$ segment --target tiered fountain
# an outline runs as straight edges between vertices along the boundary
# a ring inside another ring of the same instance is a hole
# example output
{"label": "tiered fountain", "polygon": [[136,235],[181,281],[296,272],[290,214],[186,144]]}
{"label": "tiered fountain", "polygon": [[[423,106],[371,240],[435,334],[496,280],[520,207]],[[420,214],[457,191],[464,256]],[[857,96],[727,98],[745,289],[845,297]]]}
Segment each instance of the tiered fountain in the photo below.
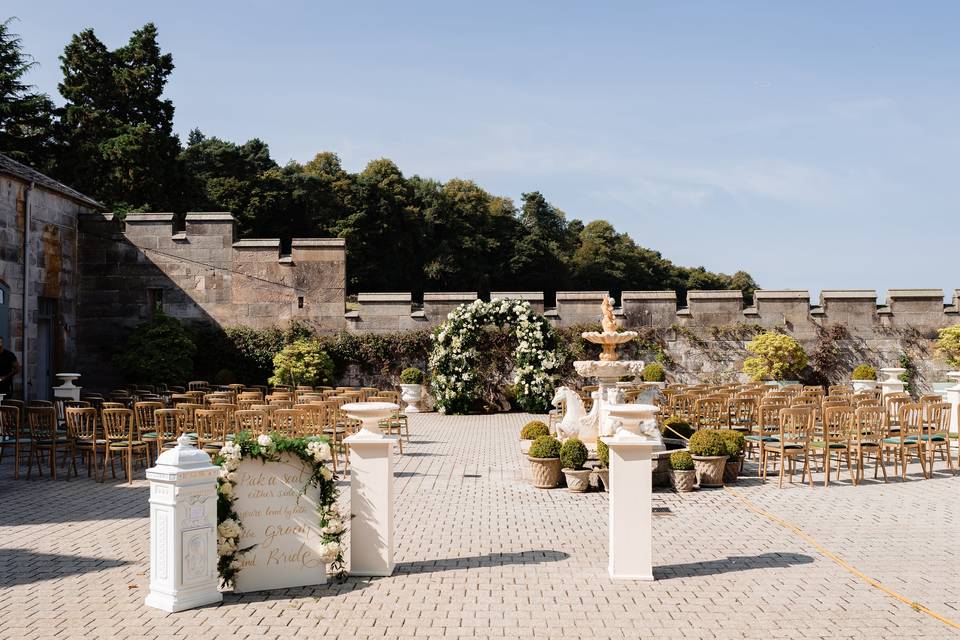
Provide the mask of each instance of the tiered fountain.
{"label": "tiered fountain", "polygon": [[640,374],[645,362],[619,360],[616,347],[635,338],[638,334],[633,331],[618,331],[612,301],[609,296],[605,296],[601,306],[603,332],[583,332],[582,337],[592,343],[601,345],[603,350],[598,361],[574,361],[574,368],[581,377],[598,380],[599,390],[594,397],[599,409],[595,413],[598,422],[596,426],[600,436],[629,436],[654,440],[663,446],[656,423],[656,413],[660,410],[652,404],[627,404],[623,402],[623,390],[618,388],[616,383],[621,377]]}

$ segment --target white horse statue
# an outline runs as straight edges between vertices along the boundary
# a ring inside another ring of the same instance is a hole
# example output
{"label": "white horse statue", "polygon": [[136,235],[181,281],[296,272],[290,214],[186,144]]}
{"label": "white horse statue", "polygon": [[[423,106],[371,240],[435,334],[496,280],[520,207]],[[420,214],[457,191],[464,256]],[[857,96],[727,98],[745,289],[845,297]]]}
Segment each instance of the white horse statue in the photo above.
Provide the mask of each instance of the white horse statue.
{"label": "white horse statue", "polygon": [[558,437],[562,439],[577,437],[586,444],[595,444],[599,433],[599,401],[594,402],[591,412],[587,414],[582,401],[577,392],[565,386],[557,387],[552,403],[555,407],[560,408],[561,404],[566,405],[563,420],[557,425]]}

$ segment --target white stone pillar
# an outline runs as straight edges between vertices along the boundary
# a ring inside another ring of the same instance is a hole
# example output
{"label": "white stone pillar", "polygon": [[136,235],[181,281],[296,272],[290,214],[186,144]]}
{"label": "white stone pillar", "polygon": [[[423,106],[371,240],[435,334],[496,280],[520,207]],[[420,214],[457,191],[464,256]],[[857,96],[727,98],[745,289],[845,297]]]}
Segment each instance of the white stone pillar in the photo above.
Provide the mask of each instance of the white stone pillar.
{"label": "white stone pillar", "polygon": [[352,403],[341,406],[341,410],[352,418],[361,420],[363,426],[358,433],[345,439],[350,451],[350,561],[350,574],[361,576],[389,576],[393,574],[395,542],[393,448],[397,437],[382,434],[378,426],[379,421],[400,410],[397,405],[388,403]]}
{"label": "white stone pillar", "polygon": [[946,401],[952,405],[951,409],[950,432],[954,434],[960,433],[960,371],[951,371],[946,374],[947,378],[957,383],[953,386],[946,390]]}
{"label": "white stone pillar", "polygon": [[608,570],[611,580],[654,580],[652,570],[652,479],[651,454],[664,448],[659,440],[638,436],[621,429],[616,436],[601,438],[609,447],[609,525]]}
{"label": "white stone pillar", "polygon": [[192,446],[187,435],[181,435],[175,448],[166,451],[159,456],[155,466],[145,471],[150,483],[150,590],[144,604],[169,612],[176,612],[223,601],[219,588],[217,541],[217,508],[216,479],[220,468],[211,463],[208,455]]}
{"label": "white stone pillar", "polygon": [[899,376],[906,372],[905,368],[890,367],[880,369],[880,372],[885,378],[879,383],[882,391],[882,396],[881,400],[885,402],[887,396],[893,393],[900,393],[904,391],[906,387],[905,383],[899,379]]}

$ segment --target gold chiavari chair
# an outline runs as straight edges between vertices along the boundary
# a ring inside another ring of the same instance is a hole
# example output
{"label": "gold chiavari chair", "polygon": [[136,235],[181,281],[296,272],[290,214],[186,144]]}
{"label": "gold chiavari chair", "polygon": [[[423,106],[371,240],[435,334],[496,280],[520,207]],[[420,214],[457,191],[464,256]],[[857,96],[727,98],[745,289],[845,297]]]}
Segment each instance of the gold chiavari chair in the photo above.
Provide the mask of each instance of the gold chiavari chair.
{"label": "gold chiavari chair", "polygon": [[301,436],[318,436],[322,434],[325,427],[326,413],[326,407],[323,401],[316,401],[306,404],[299,404],[293,409],[300,414],[300,420]]}
{"label": "gold chiavari chair", "polygon": [[763,403],[758,407],[755,421],[749,434],[745,435],[745,443],[748,457],[754,448],[760,453],[759,458],[761,467],[764,463],[763,452],[763,443],[776,441],[779,435],[779,411],[784,408],[783,404],[771,404]]}
{"label": "gold chiavari chair", "polygon": [[918,402],[925,405],[935,403],[942,403],[945,399],[939,394],[925,394],[920,396]]}
{"label": "gold chiavari chair", "polygon": [[[28,404],[27,409],[28,424],[30,431],[32,455],[36,456],[39,470],[40,453],[43,451],[47,452],[51,470],[51,476],[52,480],[57,480],[56,455],[59,448],[63,453],[63,464],[74,459],[73,445],[66,433],[58,430],[55,410],[53,406]],[[30,467],[28,466],[28,480],[30,477]],[[67,476],[69,480],[69,468]]]}
{"label": "gold chiavari chair", "polygon": [[27,453],[28,470],[32,461],[30,457],[31,447],[31,440],[29,430],[22,429],[21,422],[21,408],[3,403],[0,407],[0,462],[2,462],[3,456],[7,449],[12,447],[14,452],[14,479],[19,479],[20,466],[23,454]]}
{"label": "gold chiavari chair", "polygon": [[885,425],[889,433],[894,433],[900,430],[899,420],[901,407],[913,402],[910,394],[905,393],[892,393],[883,399],[883,404],[886,410],[886,421]]}
{"label": "gold chiavari chair", "polygon": [[694,408],[695,424],[698,429],[716,429],[725,428],[727,419],[727,403],[724,397],[712,395],[707,397],[697,400]]}
{"label": "gold chiavari chair", "polygon": [[832,459],[835,453],[837,458],[837,480],[839,481],[843,458],[845,458],[852,483],[854,479],[850,455],[850,440],[854,416],[854,410],[847,404],[842,405],[828,405],[823,410],[822,423],[814,425],[814,434],[810,443],[811,454],[821,456],[823,462],[824,478],[824,486],[828,486]]}
{"label": "gold chiavari chair", "polygon": [[178,403],[175,408],[183,410],[185,417],[185,425],[192,440],[195,440],[194,426],[196,410],[197,411],[205,408],[202,404],[194,403]]}
{"label": "gold chiavari chair", "polygon": [[764,483],[767,476],[767,461],[772,455],[779,464],[779,487],[782,488],[784,474],[787,466],[790,465],[790,482],[792,483],[797,458],[803,458],[803,466],[801,474],[801,482],[804,475],[809,477],[810,486],[814,485],[810,466],[809,443],[814,421],[814,412],[811,406],[800,406],[781,409],[779,415],[779,435],[777,440],[763,443],[762,479]]}
{"label": "gold chiavari chair", "polygon": [[[921,449],[921,440],[923,416],[923,406],[917,402],[899,403],[899,415],[897,431],[888,430],[888,435],[881,441],[884,453],[888,452],[894,454],[894,473],[896,474],[899,465],[901,471],[901,479],[906,480],[907,465],[909,455],[912,451],[920,461],[924,478],[928,477]],[[888,414],[890,405],[888,403]]]}
{"label": "gold chiavari chair", "polygon": [[205,391],[210,386],[208,381],[189,381],[187,387],[189,391]]}
{"label": "gold chiavari chair", "polygon": [[72,440],[74,447],[74,455],[81,454],[88,472],[88,478],[92,474],[95,478],[99,478],[99,471],[98,458],[101,454],[105,456],[107,440],[99,437],[97,426],[97,410],[92,407],[66,407],[65,412],[65,423],[67,427],[68,438]]}
{"label": "gold chiavari chair", "polygon": [[177,441],[180,435],[187,432],[187,414],[185,410],[177,408],[163,408],[155,410],[154,415],[157,437],[156,443],[158,450],[162,451],[165,448],[170,448],[177,445]]}
{"label": "gold chiavari chair", "polygon": [[133,475],[133,463],[134,455],[139,454],[142,458],[145,465],[147,463],[148,447],[146,442],[135,439],[134,413],[132,409],[120,408],[107,408],[102,411],[102,422],[107,443],[103,469],[101,475],[101,482],[105,475],[106,467],[110,466],[112,477],[116,477],[114,465],[114,460],[116,456],[120,457],[125,469],[128,484],[132,483]]}
{"label": "gold chiavari chair", "polygon": [[228,438],[234,434],[236,429],[235,418],[235,413],[239,408],[237,404],[225,402],[216,402],[210,405],[210,408],[222,411],[226,414],[227,428],[227,432]]}
{"label": "gold chiavari chair", "polygon": [[854,480],[854,485],[862,481],[865,462],[864,454],[871,454],[875,457],[874,478],[877,478],[878,466],[883,472],[884,483],[887,483],[887,474],[881,450],[882,441],[886,434],[885,425],[885,411],[878,405],[869,406],[865,405],[855,409],[851,441],[854,457],[857,461],[857,470]]}
{"label": "gold chiavari chair", "polygon": [[272,430],[283,434],[289,437],[299,437],[301,433],[302,417],[301,413],[295,409],[291,408],[275,409],[271,416]]}
{"label": "gold chiavari chair", "polygon": [[359,391],[360,391],[360,402],[367,402],[371,396],[381,395],[378,389],[373,387],[361,387]]}
{"label": "gold chiavari chair", "polygon": [[757,417],[758,401],[758,397],[749,395],[736,398],[730,404],[730,411],[729,428],[733,430],[749,433],[752,431]]}
{"label": "gold chiavari chair", "polygon": [[850,385],[830,385],[828,391],[828,396],[841,395],[853,395],[853,387]]}
{"label": "gold chiavari chair", "polygon": [[162,445],[158,444],[158,437],[154,414],[156,410],[164,408],[161,402],[146,401],[144,402],[136,402],[133,407],[135,419],[136,435],[136,439],[146,442],[149,449],[151,446],[158,457]]}

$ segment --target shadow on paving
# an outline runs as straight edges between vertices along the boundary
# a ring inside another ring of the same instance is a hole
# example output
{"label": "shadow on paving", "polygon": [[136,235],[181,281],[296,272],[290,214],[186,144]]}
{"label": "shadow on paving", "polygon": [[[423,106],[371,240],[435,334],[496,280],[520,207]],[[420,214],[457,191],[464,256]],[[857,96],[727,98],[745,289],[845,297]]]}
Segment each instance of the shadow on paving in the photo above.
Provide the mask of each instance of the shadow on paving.
{"label": "shadow on paving", "polygon": [[395,574],[431,573],[457,570],[515,565],[538,564],[565,560],[570,557],[568,553],[552,550],[530,550],[522,552],[496,553],[483,555],[405,562],[398,563],[395,568]]}
{"label": "shadow on paving", "polygon": [[40,553],[20,548],[0,548],[0,587],[6,587],[29,584],[48,580],[59,579],[73,575],[98,572],[130,564],[128,561],[79,556]]}
{"label": "shadow on paving", "polygon": [[700,562],[654,566],[653,571],[656,579],[661,580],[689,577],[697,577],[758,569],[788,568],[792,566],[812,563],[814,559],[810,556],[802,554],[770,552],[753,556],[732,556],[722,559]]}
{"label": "shadow on paving", "polygon": [[0,526],[12,526],[104,520],[145,518],[149,517],[149,488],[146,484],[130,485],[121,480],[98,483],[82,476],[78,478],[52,480],[46,476],[41,479],[0,481],[0,503],[5,507],[0,512]]}

